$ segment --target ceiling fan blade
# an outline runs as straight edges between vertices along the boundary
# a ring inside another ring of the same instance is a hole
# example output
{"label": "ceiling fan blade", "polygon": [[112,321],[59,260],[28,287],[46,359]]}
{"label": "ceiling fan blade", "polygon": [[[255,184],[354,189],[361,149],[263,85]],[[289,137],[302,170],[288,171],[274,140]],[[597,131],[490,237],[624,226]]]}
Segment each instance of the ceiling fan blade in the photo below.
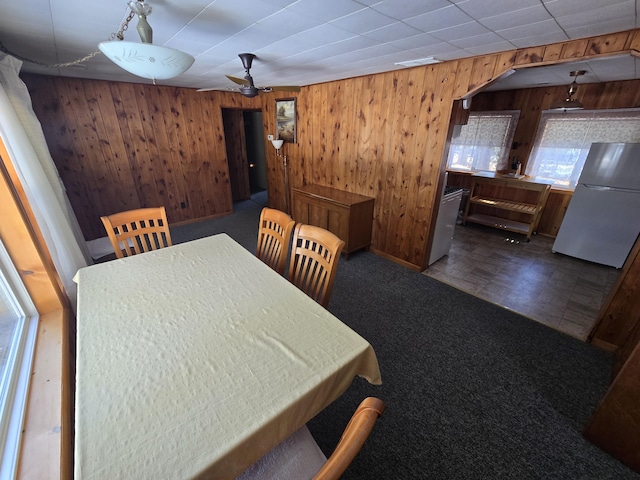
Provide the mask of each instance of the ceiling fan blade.
{"label": "ceiling fan blade", "polygon": [[204,92],[208,91],[219,90],[218,88],[201,88],[196,91],[198,92]]}
{"label": "ceiling fan blade", "polygon": [[296,92],[300,92],[300,87],[298,86],[271,86],[269,87],[264,87],[265,89],[273,91],[281,91]]}
{"label": "ceiling fan blade", "polygon": [[250,81],[244,78],[240,78],[231,76],[230,75],[226,75],[227,78],[233,82],[236,83],[240,85],[244,85],[248,86],[250,85]]}

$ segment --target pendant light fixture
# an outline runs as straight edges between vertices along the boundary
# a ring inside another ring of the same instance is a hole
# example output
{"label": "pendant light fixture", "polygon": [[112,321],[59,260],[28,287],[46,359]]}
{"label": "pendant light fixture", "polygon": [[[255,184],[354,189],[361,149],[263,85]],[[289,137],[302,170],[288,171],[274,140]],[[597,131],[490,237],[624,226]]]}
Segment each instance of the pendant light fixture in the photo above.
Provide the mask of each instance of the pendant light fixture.
{"label": "pendant light fixture", "polygon": [[573,99],[573,97],[576,93],[578,88],[577,81],[577,77],[585,74],[587,72],[584,70],[570,72],[570,76],[574,77],[574,79],[567,89],[567,97],[563,100],[556,103],[549,108],[552,110],[560,110],[564,111],[571,110],[580,110],[584,108],[581,102]]}
{"label": "pendant light fixture", "polygon": [[[101,52],[120,67],[133,74],[141,77],[156,80],[173,78],[185,72],[194,62],[194,57],[186,53],[176,49],[152,44],[152,29],[146,18],[151,12],[152,8],[142,0],[128,1],[131,11],[120,30],[116,35],[117,40],[101,42],[98,46]],[[137,30],[143,43],[123,41],[123,32],[134,15],[138,16]]]}

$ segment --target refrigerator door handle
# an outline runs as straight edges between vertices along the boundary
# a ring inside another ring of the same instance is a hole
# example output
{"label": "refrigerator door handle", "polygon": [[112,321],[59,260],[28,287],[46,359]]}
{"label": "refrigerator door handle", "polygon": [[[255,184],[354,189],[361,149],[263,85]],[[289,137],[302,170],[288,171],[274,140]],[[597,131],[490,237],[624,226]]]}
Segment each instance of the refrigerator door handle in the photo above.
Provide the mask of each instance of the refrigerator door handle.
{"label": "refrigerator door handle", "polygon": [[640,190],[634,189],[625,188],[621,188],[606,186],[599,185],[583,184],[586,188],[599,191],[613,191],[629,193],[640,193]]}

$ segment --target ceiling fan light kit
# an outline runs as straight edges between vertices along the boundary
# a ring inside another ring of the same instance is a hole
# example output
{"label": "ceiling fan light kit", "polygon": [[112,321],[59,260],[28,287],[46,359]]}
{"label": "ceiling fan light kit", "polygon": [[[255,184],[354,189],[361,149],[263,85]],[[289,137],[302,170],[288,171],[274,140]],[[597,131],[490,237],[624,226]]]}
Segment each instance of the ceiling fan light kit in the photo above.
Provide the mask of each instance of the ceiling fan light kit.
{"label": "ceiling fan light kit", "polygon": [[177,49],[152,44],[152,29],[145,17],[151,13],[151,7],[142,0],[128,2],[131,13],[125,22],[125,26],[135,13],[138,17],[138,23],[137,30],[140,36],[142,43],[122,41],[124,28],[116,35],[118,40],[102,42],[97,46],[103,54],[121,68],[137,76],[150,79],[154,81],[173,78],[185,72],[195,61],[194,57]]}
{"label": "ceiling fan light kit", "polygon": [[570,72],[570,76],[574,77],[574,79],[567,89],[567,95],[566,99],[560,101],[554,104],[549,108],[552,110],[560,110],[564,111],[571,110],[580,110],[585,108],[582,103],[578,101],[573,99],[573,97],[578,90],[577,77],[585,74],[587,72],[584,70],[579,70]]}

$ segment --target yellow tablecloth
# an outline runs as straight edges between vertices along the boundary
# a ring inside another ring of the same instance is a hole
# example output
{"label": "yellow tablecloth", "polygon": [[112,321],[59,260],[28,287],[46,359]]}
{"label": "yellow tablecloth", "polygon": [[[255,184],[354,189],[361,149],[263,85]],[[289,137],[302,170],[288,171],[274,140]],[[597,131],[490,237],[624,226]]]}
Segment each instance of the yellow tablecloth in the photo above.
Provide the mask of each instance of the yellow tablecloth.
{"label": "yellow tablecloth", "polygon": [[377,385],[381,380],[375,353],[368,342],[224,234],[80,269],[76,277],[78,284],[75,464],[76,479],[136,479],[233,478],[322,410],[348,388],[356,374]]}

